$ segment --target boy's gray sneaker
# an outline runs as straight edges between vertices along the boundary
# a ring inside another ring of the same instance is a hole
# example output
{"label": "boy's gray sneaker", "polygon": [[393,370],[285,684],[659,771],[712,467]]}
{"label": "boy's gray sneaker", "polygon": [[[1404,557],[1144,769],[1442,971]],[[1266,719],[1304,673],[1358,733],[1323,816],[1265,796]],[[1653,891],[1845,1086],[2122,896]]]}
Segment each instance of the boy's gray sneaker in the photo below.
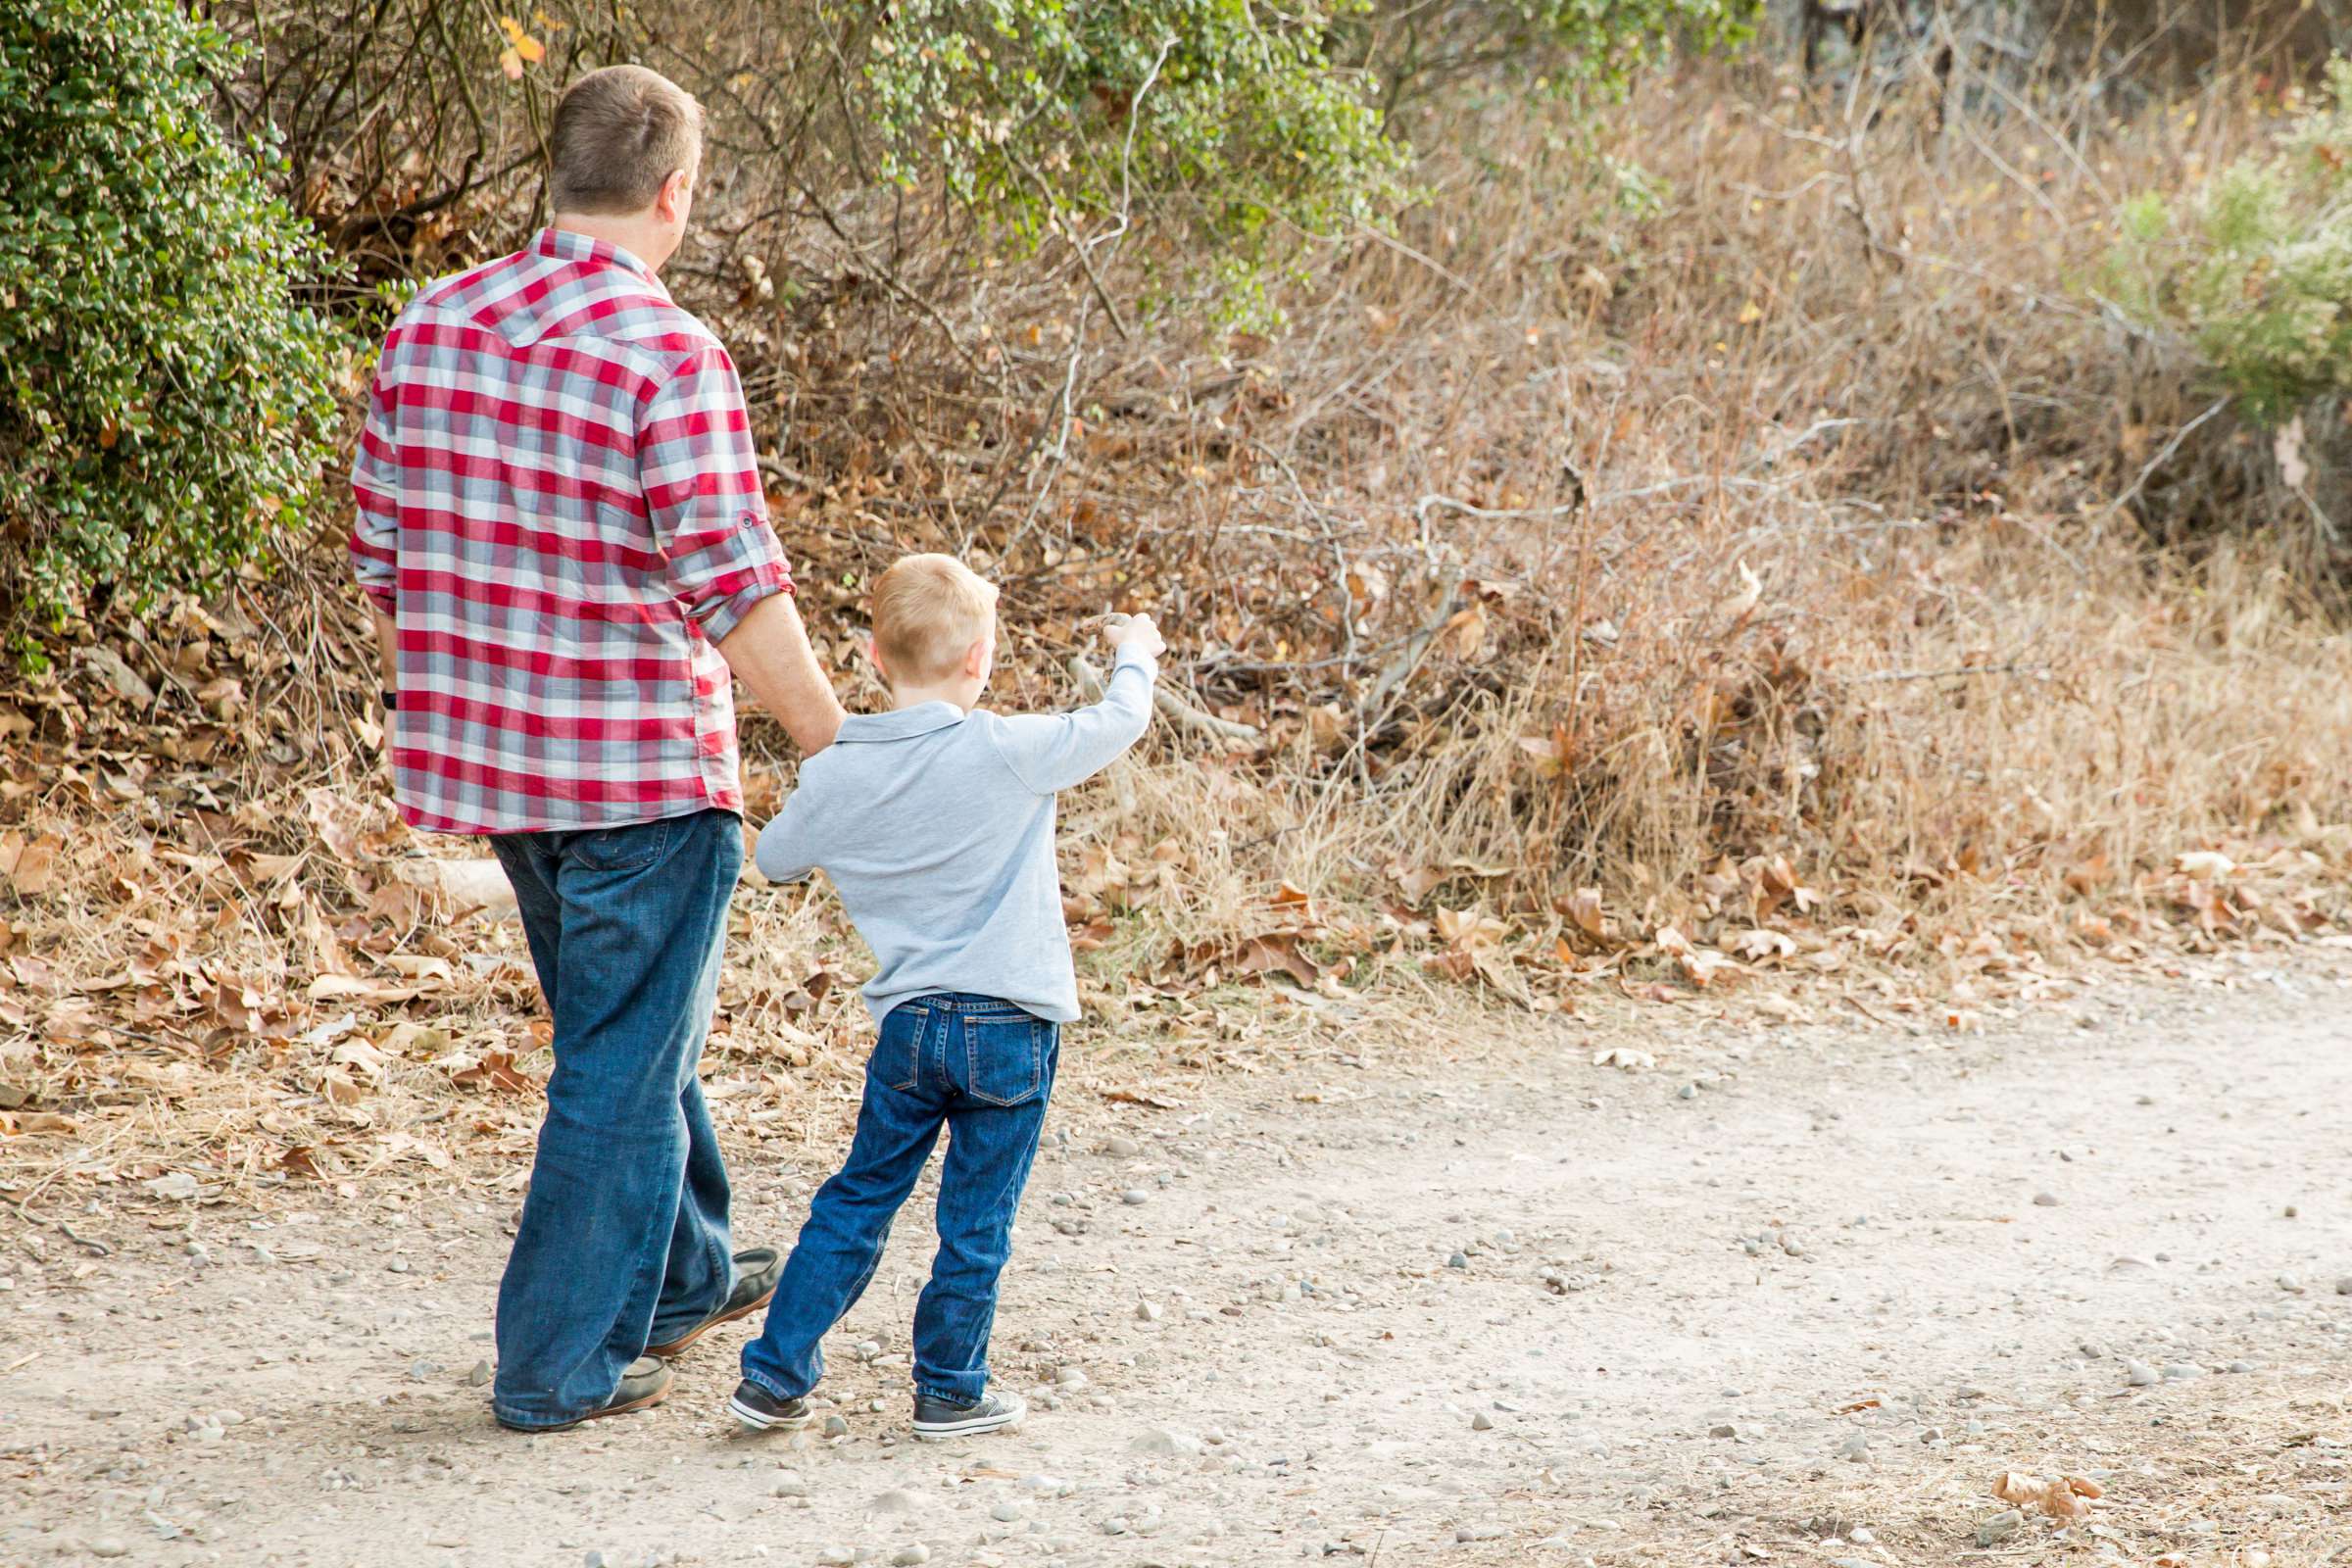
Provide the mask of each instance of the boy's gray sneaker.
{"label": "boy's gray sneaker", "polygon": [[970,1404],[959,1404],[918,1393],[914,1402],[913,1434],[918,1440],[933,1441],[986,1434],[1017,1424],[1026,1413],[1025,1403],[1016,1396],[991,1391]]}
{"label": "boy's gray sneaker", "polygon": [[729,1410],[743,1425],[757,1431],[781,1430],[799,1430],[811,1424],[815,1416],[806,1397],[782,1398],[747,1379],[740,1382],[729,1401]]}

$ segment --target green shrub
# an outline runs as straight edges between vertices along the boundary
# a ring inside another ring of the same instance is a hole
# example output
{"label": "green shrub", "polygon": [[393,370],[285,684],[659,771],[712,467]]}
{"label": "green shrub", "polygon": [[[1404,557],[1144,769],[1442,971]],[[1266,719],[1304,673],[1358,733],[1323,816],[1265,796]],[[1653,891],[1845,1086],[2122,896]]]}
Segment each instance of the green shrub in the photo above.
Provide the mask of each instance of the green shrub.
{"label": "green shrub", "polygon": [[142,596],[166,585],[207,586],[255,556],[272,527],[299,522],[331,442],[338,349],[325,324],[293,299],[293,286],[321,266],[307,226],[268,190],[264,146],[237,147],[210,111],[213,77],[234,71],[237,55],[225,35],[169,0],[7,0],[0,8],[0,602],[52,620],[73,611],[94,587]]}
{"label": "green shrub", "polygon": [[1212,258],[1213,294],[1251,293],[1262,262],[1298,237],[1327,237],[1386,220],[1405,197],[1409,154],[1387,111],[1415,91],[1482,76],[1518,86],[1544,85],[1596,103],[1619,93],[1633,71],[1661,59],[1679,38],[1711,45],[1743,37],[1756,0],[1324,0],[1281,8],[1238,0],[897,0],[862,36],[866,109],[884,138],[883,173],[910,190],[936,173],[956,195],[1003,229],[1033,244],[1057,228],[1088,241],[1145,226],[1184,236]]}
{"label": "green shrub", "polygon": [[2275,423],[2316,397],[2352,389],[2352,61],[2332,60],[2322,91],[2281,135],[2275,154],[2236,161],[2184,198],[2146,193],[2127,204],[2100,283],[2123,310],[2145,322],[2178,333],[2255,419]]}

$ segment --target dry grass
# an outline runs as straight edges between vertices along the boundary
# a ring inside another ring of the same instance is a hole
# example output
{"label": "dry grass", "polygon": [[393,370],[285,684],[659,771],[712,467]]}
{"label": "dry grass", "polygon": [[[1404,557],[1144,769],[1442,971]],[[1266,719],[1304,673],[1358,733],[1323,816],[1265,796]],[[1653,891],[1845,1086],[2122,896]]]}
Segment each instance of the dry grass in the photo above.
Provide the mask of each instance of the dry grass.
{"label": "dry grass", "polygon": [[[1073,804],[1065,834],[1089,988],[1111,1038],[1104,1088],[1324,1051],[1369,1008],[1429,1021],[1472,1004],[1572,1008],[1597,985],[1659,1001],[1751,977],[1962,1023],[2071,961],[2146,961],[2227,941],[2303,941],[2337,925],[2352,776],[2352,659],[2300,570],[2299,514],[2244,481],[2251,442],[2218,418],[2172,442],[2209,404],[2164,348],[2119,326],[2082,288],[2123,193],[2180,183],[2263,135],[2268,109],[2242,77],[2119,123],[2032,88],[1961,81],[1944,120],[1907,88],[1809,94],[1762,67],[1655,83],[1589,145],[1515,100],[1462,108],[1399,234],[1326,254],[1283,341],[1228,340],[1179,320],[1077,349],[1076,420],[1039,414],[1039,468],[992,513],[936,410],[889,408],[853,450],[795,435],[785,466],[825,475],[777,496],[818,641],[851,685],[861,581],[900,550],[963,545],[1006,581],[1010,702],[1062,702],[1078,617],[1108,600],[1163,615],[1182,690],[1267,737],[1243,756],[1174,725]],[[388,827],[370,747],[362,629],[328,554],[311,576],[94,630],[157,686],[152,705],[123,702],[86,670],[7,693],[1,851],[17,898],[0,948],[0,1080],[30,1097],[0,1115],[54,1135],[0,1143],[16,1193],[197,1159],[215,1179],[359,1175],[372,1162],[523,1147],[528,1096],[498,1094],[494,1054],[533,1073],[530,989],[514,937],[413,884],[416,846]],[[784,1137],[845,1092],[862,1029],[851,985],[861,967],[829,901],[763,893],[744,901],[714,1064],[736,1131]],[[2190,551],[2158,551],[2140,515],[2203,526],[2227,503],[2240,526]],[[773,729],[750,729],[756,811],[789,779]],[[967,344],[990,311],[980,294],[934,307]],[[1607,169],[1639,164],[1655,205],[1625,199]],[[786,327],[717,309],[731,335]],[[399,1017],[440,1032],[383,1048]],[[358,1037],[385,1059],[334,1060]]]}

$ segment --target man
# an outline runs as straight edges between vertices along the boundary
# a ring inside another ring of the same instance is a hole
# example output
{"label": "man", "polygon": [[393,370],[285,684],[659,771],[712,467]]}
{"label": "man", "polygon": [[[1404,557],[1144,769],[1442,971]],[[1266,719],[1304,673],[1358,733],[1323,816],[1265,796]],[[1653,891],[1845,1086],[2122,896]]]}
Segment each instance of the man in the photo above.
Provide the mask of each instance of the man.
{"label": "man", "polygon": [[560,100],[551,133],[553,223],[519,252],[426,287],[399,317],[383,346],[355,470],[354,568],[373,604],[383,661],[396,798],[405,819],[421,830],[487,835],[511,881],[554,1025],[555,1065],[527,1200],[498,1297],[494,1415],[509,1428],[546,1431],[656,1402],[668,1392],[667,1358],[709,1329],[765,1304],[780,1267],[772,1248],[730,1253],[727,1177],[695,1072],[715,998],[726,908],[743,858],[730,669],[808,752],[829,745],[844,715],[799,621],[788,567],[769,529],[738,375],[720,343],[657,281],[688,224],[701,152],[701,108],[653,71],[617,66],[583,76]]}

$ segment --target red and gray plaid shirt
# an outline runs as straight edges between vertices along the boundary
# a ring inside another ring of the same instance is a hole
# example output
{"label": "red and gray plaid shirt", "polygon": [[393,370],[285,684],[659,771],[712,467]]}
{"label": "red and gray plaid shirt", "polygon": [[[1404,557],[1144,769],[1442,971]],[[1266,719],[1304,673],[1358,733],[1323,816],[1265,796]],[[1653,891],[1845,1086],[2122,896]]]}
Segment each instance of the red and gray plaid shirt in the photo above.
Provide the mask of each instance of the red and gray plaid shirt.
{"label": "red and gray plaid shirt", "polygon": [[361,587],[398,623],[398,703],[390,739],[398,806],[412,825],[440,832],[490,833],[617,826],[741,804],[730,672],[714,647],[760,600],[793,585],[768,522],[740,383],[726,351],[630,254],[576,233],[547,228],[525,250],[426,287],[399,317],[384,343],[352,479],[358,514],[350,547]]}

